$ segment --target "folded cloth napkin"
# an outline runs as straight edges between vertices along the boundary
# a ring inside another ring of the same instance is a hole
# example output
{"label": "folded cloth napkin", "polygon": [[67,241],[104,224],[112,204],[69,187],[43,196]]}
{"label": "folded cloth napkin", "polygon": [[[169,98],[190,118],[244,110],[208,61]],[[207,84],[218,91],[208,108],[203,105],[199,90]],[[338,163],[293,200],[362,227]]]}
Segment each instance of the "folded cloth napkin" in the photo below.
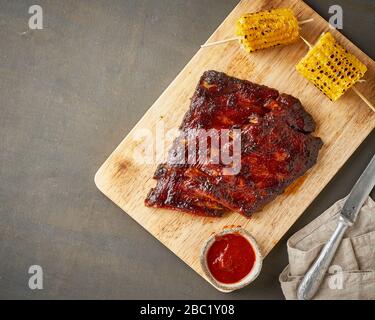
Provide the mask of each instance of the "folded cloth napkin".
{"label": "folded cloth napkin", "polygon": [[[363,206],[356,222],[352,227],[347,230],[322,284],[314,299],[375,299],[375,202],[369,197]],[[288,240],[287,245],[289,261],[289,265],[284,269],[279,278],[282,290],[287,299],[297,299],[296,291],[299,283],[311,265],[315,260],[319,254],[322,248],[331,236],[337,225],[340,212],[344,204],[346,199],[342,199],[336,203],[316,219],[295,234]]]}

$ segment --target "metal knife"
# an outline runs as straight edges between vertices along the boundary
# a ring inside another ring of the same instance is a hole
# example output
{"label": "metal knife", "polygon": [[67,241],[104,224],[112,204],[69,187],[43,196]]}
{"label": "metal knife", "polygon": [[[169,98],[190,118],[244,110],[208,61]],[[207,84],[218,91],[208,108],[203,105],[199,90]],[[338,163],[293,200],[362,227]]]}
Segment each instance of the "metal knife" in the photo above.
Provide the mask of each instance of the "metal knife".
{"label": "metal knife", "polygon": [[369,164],[354,186],[341,211],[337,227],[329,240],[325,245],[319,255],[302,280],[297,291],[297,298],[300,300],[307,300],[312,299],[318,290],[340,244],[346,230],[354,224],[363,205],[375,185],[375,154]]}

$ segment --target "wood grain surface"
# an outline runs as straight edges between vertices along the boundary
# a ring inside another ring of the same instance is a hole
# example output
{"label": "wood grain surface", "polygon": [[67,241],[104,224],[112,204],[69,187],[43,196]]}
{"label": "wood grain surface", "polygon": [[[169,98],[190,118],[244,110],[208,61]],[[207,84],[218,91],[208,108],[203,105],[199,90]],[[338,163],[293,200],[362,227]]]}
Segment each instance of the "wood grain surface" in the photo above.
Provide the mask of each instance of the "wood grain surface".
{"label": "wood grain surface", "polygon": [[[294,44],[248,54],[235,42],[220,46],[201,49],[197,53],[101,167],[95,177],[95,183],[102,192],[198,273],[203,276],[199,263],[199,253],[204,242],[213,233],[221,230],[227,226],[240,226],[246,229],[255,237],[261,248],[263,255],[267,255],[285,233],[327,184],[366,137],[375,127],[375,115],[352,90],[345,94],[339,101],[332,103],[310,83],[295,71],[295,64],[307,53],[307,46],[300,41]],[[152,177],[157,164],[140,164],[135,161],[134,153],[141,143],[136,137],[139,130],[146,129],[156,132],[157,126],[163,121],[166,130],[178,127],[189,106],[190,99],[202,73],[210,69],[221,71],[233,76],[269,86],[299,98],[304,106],[313,116],[317,123],[317,130],[315,134],[323,139],[324,146],[320,153],[317,165],[288,188],[286,192],[262,210],[248,219],[236,213],[231,213],[220,219],[199,217],[167,210],[144,207],[144,200],[148,192],[155,184]],[[314,22],[302,28],[301,35],[311,42],[315,41],[322,32],[330,30],[328,23],[304,3],[298,0],[272,1],[256,0],[252,1],[241,1],[215,32],[208,41],[215,41],[233,36],[235,20],[244,13],[279,7],[291,7],[299,20],[314,17]],[[356,86],[370,101],[375,102],[375,63],[336,30],[331,31],[338,41],[367,65],[366,82]]]}

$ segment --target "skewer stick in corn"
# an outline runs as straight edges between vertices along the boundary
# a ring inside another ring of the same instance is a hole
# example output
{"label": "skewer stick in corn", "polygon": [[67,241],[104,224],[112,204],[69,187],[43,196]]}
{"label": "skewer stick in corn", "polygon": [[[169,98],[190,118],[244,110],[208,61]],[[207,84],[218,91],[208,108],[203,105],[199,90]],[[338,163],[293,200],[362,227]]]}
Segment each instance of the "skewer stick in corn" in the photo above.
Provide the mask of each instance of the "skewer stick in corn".
{"label": "skewer stick in corn", "polygon": [[238,41],[242,39],[244,37],[237,36],[235,37],[234,37],[218,41],[212,42],[213,43],[209,43],[202,45],[201,44],[201,48],[210,47],[210,46],[214,46],[230,42],[234,41]]}
{"label": "skewer stick in corn", "polygon": [[309,19],[298,21],[298,23],[300,26],[305,24],[308,23],[315,21],[314,20],[314,18],[311,18]]}
{"label": "skewer stick in corn", "polygon": [[261,49],[272,47],[279,45],[292,43],[298,40],[299,32],[299,26],[313,21],[312,18],[298,22],[292,10],[290,9],[274,9],[272,10],[246,14],[239,18],[236,24],[236,32],[237,36],[227,39],[204,44],[200,47],[209,47],[233,41],[239,41],[248,52],[252,52]]}
{"label": "skewer stick in corn", "polygon": [[375,112],[375,108],[368,99],[364,96],[363,95],[357,88],[353,86],[352,88],[355,93],[369,106],[371,110]]}
{"label": "skewer stick in corn", "polygon": [[305,43],[309,48],[310,49],[312,49],[312,46],[304,37],[300,36],[300,37]]}
{"label": "skewer stick in corn", "polygon": [[307,40],[301,37],[304,42],[309,46],[309,51],[303,59],[296,66],[297,71],[310,81],[332,101],[337,101],[350,87],[375,113],[375,108],[354,86],[364,75],[368,68],[363,64],[353,55],[347,52],[341,45],[337,43],[332,35],[328,32],[323,34],[314,46],[310,44]]}

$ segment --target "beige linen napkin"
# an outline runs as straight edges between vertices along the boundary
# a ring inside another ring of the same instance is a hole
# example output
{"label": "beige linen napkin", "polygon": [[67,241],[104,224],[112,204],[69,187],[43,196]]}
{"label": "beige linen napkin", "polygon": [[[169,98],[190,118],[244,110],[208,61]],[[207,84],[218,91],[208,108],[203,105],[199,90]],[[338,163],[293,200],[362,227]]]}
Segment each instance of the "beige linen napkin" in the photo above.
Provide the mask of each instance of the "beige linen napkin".
{"label": "beige linen napkin", "polygon": [[[348,229],[332,263],[330,269],[314,299],[375,299],[375,202],[369,197],[363,207],[354,226]],[[316,258],[324,245],[331,236],[337,225],[340,211],[344,204],[346,199],[342,199],[335,204],[316,219],[292,236],[287,243],[289,264],[280,275],[279,280],[286,299],[296,299],[296,293],[298,285],[303,276]]]}

